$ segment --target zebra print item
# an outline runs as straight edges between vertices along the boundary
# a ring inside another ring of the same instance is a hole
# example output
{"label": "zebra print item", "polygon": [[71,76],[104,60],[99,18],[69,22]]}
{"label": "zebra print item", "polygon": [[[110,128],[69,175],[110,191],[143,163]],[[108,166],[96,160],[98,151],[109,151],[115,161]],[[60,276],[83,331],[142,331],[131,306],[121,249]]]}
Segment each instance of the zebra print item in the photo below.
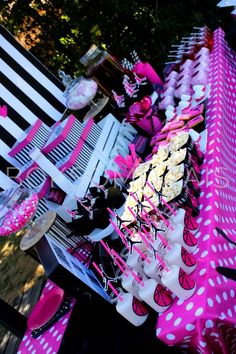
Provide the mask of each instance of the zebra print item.
{"label": "zebra print item", "polygon": [[[0,106],[7,105],[7,118],[0,117],[0,146],[1,156],[11,164],[18,166],[17,162],[13,159],[9,158],[8,153],[10,149],[15,143],[20,138],[27,128],[35,123],[38,118],[42,120],[49,127],[61,118],[66,108],[65,103],[65,98],[63,95],[65,88],[61,81],[54,76],[43,64],[20,44],[4,27],[0,25]],[[0,164],[0,171],[2,167]]]}

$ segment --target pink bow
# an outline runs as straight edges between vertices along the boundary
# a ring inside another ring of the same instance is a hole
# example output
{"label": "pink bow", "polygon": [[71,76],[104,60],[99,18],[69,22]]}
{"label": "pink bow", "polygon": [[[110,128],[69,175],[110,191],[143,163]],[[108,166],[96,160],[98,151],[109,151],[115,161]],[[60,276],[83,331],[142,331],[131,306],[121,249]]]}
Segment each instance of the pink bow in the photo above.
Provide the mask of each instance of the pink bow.
{"label": "pink bow", "polygon": [[144,97],[140,102],[136,102],[131,105],[127,114],[126,115],[126,121],[130,123],[134,123],[141,119],[147,114],[151,107],[152,103],[152,101],[150,97],[148,96],[144,96]]}

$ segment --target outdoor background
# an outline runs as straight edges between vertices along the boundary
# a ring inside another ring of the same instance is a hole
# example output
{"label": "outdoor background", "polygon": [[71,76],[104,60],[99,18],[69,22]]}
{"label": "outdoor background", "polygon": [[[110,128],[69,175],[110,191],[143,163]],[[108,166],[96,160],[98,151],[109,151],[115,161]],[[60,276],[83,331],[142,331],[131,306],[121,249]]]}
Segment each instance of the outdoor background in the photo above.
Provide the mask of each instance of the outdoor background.
{"label": "outdoor background", "polygon": [[[48,68],[57,76],[58,69],[63,70],[72,76],[82,75],[84,69],[79,62],[79,58],[89,49],[90,45],[94,43],[104,48],[121,60],[125,57],[130,59],[129,54],[131,50],[136,50],[141,60],[150,62],[161,77],[164,67],[164,63],[168,60],[167,56],[172,44],[178,44],[182,36],[188,36],[195,26],[202,26],[206,25],[213,30],[220,26],[227,32],[234,21],[230,14],[233,8],[216,8],[217,0],[184,0],[179,1],[157,0],[54,0],[8,0],[10,1],[0,0],[0,23],[5,27]],[[39,279],[43,277],[43,269],[27,255],[19,249],[20,236],[14,239],[0,239],[0,297],[12,305],[15,298],[37,283]],[[0,344],[4,329],[0,328]]]}
{"label": "outdoor background", "polygon": [[53,72],[57,75],[57,70],[60,69],[71,75],[76,75],[84,69],[79,62],[79,58],[84,54],[93,43],[104,47],[120,60],[129,56],[130,51],[135,49],[138,53],[142,60],[148,60],[158,72],[162,72],[171,44],[178,44],[181,37],[189,34],[194,26],[202,26],[207,25],[213,30],[220,26],[227,31],[233,21],[230,12],[234,8],[221,8],[215,7],[219,0],[132,0],[30,0],[0,0],[0,22],[26,46],[39,59]]}

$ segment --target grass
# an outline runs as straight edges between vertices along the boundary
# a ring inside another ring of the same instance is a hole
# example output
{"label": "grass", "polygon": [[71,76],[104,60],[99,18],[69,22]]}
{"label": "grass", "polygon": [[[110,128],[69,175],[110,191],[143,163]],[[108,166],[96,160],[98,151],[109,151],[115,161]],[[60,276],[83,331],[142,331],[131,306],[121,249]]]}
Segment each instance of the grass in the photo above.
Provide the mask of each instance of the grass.
{"label": "grass", "polygon": [[[1,298],[11,305],[13,305],[15,299],[20,296],[26,291],[30,288],[37,284],[37,282],[40,278],[44,276],[44,272],[43,267],[28,255],[20,249],[20,242],[23,235],[19,233],[17,236],[6,238],[0,238],[0,298]],[[0,326],[0,342],[2,341],[3,337],[6,332],[5,328]]]}

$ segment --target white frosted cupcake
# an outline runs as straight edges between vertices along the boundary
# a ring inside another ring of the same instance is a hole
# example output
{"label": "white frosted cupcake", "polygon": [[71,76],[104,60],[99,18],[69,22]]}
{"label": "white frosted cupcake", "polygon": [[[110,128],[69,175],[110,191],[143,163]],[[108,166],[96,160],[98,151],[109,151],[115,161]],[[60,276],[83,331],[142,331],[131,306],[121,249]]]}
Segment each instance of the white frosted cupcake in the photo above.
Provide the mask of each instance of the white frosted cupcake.
{"label": "white frosted cupcake", "polygon": [[181,181],[174,182],[164,185],[163,189],[162,190],[162,194],[166,201],[167,202],[171,201],[172,200],[181,194],[183,187],[183,180],[179,180]]}
{"label": "white frosted cupcake", "polygon": [[187,155],[187,148],[183,148],[185,149],[181,149],[177,151],[175,151],[173,152],[168,160],[168,166],[175,166],[183,162],[185,159]]}
{"label": "white frosted cupcake", "polygon": [[172,151],[176,151],[180,149],[180,148],[186,144],[189,138],[189,133],[187,131],[177,132],[176,136],[172,137],[170,143],[170,148]]}
{"label": "white frosted cupcake", "polygon": [[184,174],[184,164],[180,164],[180,165],[170,167],[168,172],[165,176],[165,184],[171,183],[177,181],[182,178],[183,178]]}

